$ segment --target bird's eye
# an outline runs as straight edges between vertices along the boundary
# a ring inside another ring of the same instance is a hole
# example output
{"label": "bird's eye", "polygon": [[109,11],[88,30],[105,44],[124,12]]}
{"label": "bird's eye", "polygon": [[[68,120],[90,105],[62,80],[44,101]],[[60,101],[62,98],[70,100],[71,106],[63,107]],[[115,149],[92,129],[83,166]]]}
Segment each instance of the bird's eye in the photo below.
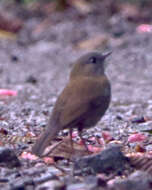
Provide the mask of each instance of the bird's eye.
{"label": "bird's eye", "polygon": [[91,57],[89,61],[91,61],[89,62],[95,64],[97,62],[97,58],[95,57]]}

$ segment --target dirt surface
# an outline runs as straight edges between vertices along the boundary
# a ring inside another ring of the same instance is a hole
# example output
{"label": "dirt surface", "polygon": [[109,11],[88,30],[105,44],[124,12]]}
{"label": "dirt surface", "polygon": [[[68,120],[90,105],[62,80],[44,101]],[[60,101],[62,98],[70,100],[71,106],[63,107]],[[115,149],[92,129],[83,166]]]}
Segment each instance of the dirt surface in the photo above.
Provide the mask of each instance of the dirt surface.
{"label": "dirt surface", "polygon": [[[76,47],[81,41],[93,38],[101,34],[106,35],[107,41],[106,46],[99,45],[98,49],[102,51],[113,50],[112,56],[108,58],[109,65],[106,71],[112,86],[112,99],[111,104],[108,110],[96,127],[87,131],[87,134],[101,133],[102,129],[110,131],[114,139],[126,142],[130,133],[135,132],[152,129],[152,121],[150,120],[140,124],[132,123],[131,119],[135,117],[145,116],[152,119],[152,97],[151,88],[152,78],[151,74],[152,66],[152,42],[151,33],[142,33],[140,34],[136,31],[137,23],[130,22],[120,14],[111,16],[104,9],[103,4],[99,2],[95,5],[92,14],[82,15],[73,8],[69,8],[62,12],[56,12],[50,18],[50,23],[42,33],[32,32],[32,28],[41,21],[39,17],[34,17],[25,21],[25,25],[17,37],[17,40],[11,40],[1,39],[0,42],[0,87],[19,91],[17,97],[0,98],[0,128],[6,130],[8,134],[7,138],[2,134],[2,144],[13,148],[18,156],[22,151],[30,149],[36,137],[31,138],[29,133],[39,135],[44,129],[58,94],[60,93],[67,81],[68,77],[73,61],[88,50]],[[0,168],[1,178],[8,178],[9,176],[10,181],[2,182],[0,186],[3,189],[13,189],[13,185],[17,184],[17,175],[21,182],[25,182],[26,177],[35,179],[44,175],[48,176],[55,181],[59,182],[53,175],[61,176],[59,185],[63,188],[62,182],[66,179],[68,175],[60,175],[61,171],[43,163],[39,166],[28,160],[20,159],[22,164],[22,169],[14,169]],[[113,32],[115,28],[122,30],[123,34],[117,38]],[[30,189],[41,189],[39,183],[35,181],[36,187],[29,183]],[[152,150],[152,146],[149,144],[144,147],[148,150]],[[145,133],[148,137],[149,143],[152,139],[150,134]],[[72,186],[67,189],[72,190]]]}

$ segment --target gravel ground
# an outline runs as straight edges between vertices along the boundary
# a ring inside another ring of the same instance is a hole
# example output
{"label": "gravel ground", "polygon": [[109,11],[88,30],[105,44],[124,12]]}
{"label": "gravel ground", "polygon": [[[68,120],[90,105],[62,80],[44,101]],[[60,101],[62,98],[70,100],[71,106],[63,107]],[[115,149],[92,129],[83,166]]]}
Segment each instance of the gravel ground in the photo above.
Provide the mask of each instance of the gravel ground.
{"label": "gravel ground", "polygon": [[[0,83],[0,87],[19,91],[17,97],[0,100],[0,118],[0,127],[6,130],[10,137],[4,144],[14,148],[17,154],[21,153],[25,149],[31,147],[31,143],[24,141],[24,137],[30,131],[37,135],[44,129],[58,94],[60,93],[67,81],[68,77],[73,61],[86,52],[86,50],[74,47],[81,40],[89,39],[100,34],[108,34],[108,41],[106,48],[100,47],[101,51],[113,50],[112,56],[108,58],[109,65],[107,69],[107,74],[111,82],[112,88],[112,100],[108,111],[95,128],[88,131],[89,134],[96,132],[100,133],[103,129],[109,130],[114,137],[119,140],[126,140],[129,134],[136,131],[139,132],[145,129],[152,129],[152,120],[139,124],[132,124],[130,120],[134,117],[146,116],[152,118],[152,97],[151,88],[152,78],[151,74],[152,66],[152,41],[151,34],[138,34],[136,31],[136,24],[131,24],[119,15],[115,18],[108,15],[100,13],[101,4],[100,2],[92,14],[80,17],[77,12],[70,8],[63,13],[56,13],[52,18],[52,23],[48,27],[44,33],[38,36],[31,36],[28,40],[27,28],[31,26],[33,22],[39,23],[39,18],[29,19],[26,23],[17,40],[0,40],[0,74],[1,78]],[[24,169],[18,173],[22,176],[34,176],[34,174],[28,174],[29,170],[34,172],[33,165],[27,161],[21,160]],[[15,169],[11,170],[2,168],[0,172],[3,177],[9,177],[15,181],[16,179],[14,176]],[[124,33],[121,37],[115,37],[112,31],[115,26],[121,27]],[[50,165],[48,168],[44,163],[42,169],[38,168],[39,172],[48,175],[53,171]],[[1,186],[9,189],[7,181]],[[126,28],[121,25],[117,19],[122,21]],[[147,134],[150,142],[152,140],[151,135]],[[146,148],[152,150],[151,146],[147,144]],[[12,138],[17,136],[18,140],[13,141]],[[116,24],[112,23],[112,19],[116,19]],[[20,41],[24,41],[24,45],[21,45]],[[18,58],[14,61],[14,56]],[[54,169],[54,173],[58,172]]]}

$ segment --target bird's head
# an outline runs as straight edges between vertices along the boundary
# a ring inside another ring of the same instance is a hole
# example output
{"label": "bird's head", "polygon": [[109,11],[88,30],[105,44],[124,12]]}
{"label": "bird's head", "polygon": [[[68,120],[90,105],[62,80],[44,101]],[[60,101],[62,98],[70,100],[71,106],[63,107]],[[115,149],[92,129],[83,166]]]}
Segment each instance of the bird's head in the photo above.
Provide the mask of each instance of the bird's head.
{"label": "bird's head", "polygon": [[75,63],[71,72],[70,77],[71,78],[82,76],[99,76],[104,74],[106,64],[105,63],[105,59],[113,52],[103,53],[105,54],[98,52],[90,52],[85,55],[81,56]]}

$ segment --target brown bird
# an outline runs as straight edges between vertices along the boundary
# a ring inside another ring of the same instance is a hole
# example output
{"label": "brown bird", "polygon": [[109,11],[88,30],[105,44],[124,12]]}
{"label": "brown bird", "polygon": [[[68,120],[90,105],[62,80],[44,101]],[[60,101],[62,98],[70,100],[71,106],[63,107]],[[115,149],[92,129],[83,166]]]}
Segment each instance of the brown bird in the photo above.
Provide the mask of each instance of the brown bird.
{"label": "brown bird", "polygon": [[59,131],[68,128],[70,132],[71,142],[72,144],[72,134],[73,128],[77,128],[79,133],[80,138],[83,140],[81,133],[84,128],[89,128],[94,126],[100,119],[103,116],[109,105],[111,96],[111,90],[110,83],[107,77],[104,72],[105,70],[105,58],[111,54],[111,52],[104,54],[97,52],[91,52],[79,58],[76,62],[71,72],[69,81],[68,83],[59,96],[56,102],[51,116],[47,127],[45,131],[36,142],[33,147],[32,150],[33,153],[39,156],[42,156],[43,152],[48,145],[50,141],[54,139],[57,135]]}

